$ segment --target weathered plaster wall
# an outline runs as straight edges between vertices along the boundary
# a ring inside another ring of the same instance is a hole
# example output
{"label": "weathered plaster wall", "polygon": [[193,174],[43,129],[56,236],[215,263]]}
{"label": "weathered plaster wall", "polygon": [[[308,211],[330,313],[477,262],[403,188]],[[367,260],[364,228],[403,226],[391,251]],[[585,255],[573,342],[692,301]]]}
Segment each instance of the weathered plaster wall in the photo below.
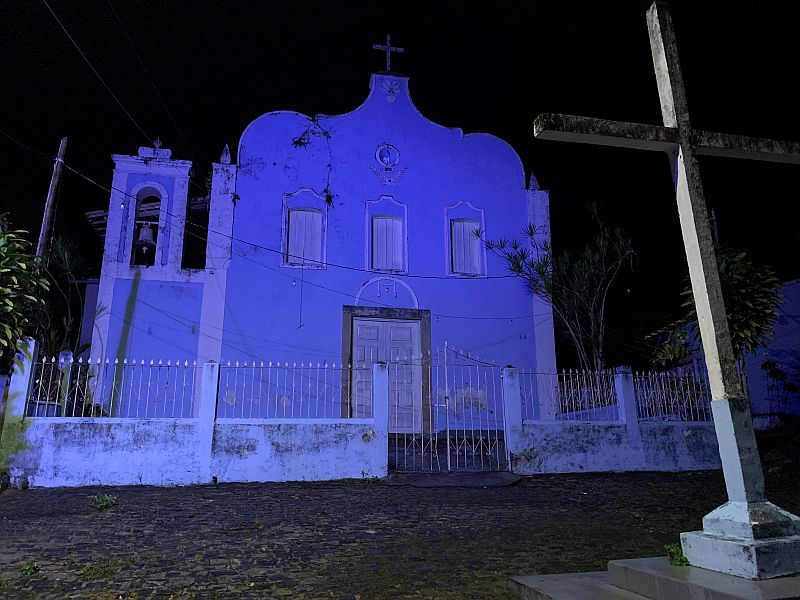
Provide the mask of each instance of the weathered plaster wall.
{"label": "weathered plaster wall", "polygon": [[[215,475],[219,481],[266,481],[311,480],[382,476],[387,473],[388,421],[388,372],[386,364],[374,365],[372,376],[375,407],[372,419],[215,420],[219,372],[219,364],[211,362],[204,364],[198,378],[199,404],[198,417],[188,419],[76,418],[35,417],[25,419],[23,428],[10,426],[21,421],[32,380],[29,360],[25,360],[22,369],[16,368],[10,382],[8,412],[2,435],[18,436],[24,443],[15,446],[10,466],[13,479],[26,477],[31,485],[44,487],[94,485],[177,485],[210,482]],[[35,343],[29,339],[30,354],[34,353]]]}
{"label": "weathered plaster wall", "polygon": [[641,436],[645,470],[668,471],[721,468],[718,444],[713,423],[641,422],[639,425]]}
{"label": "weathered plaster wall", "polygon": [[[782,289],[783,300],[775,322],[775,334],[767,345],[746,357],[746,365],[754,415],[768,415],[777,413],[800,414],[800,280],[785,283]],[[767,360],[773,363],[787,376],[784,381],[768,381],[767,371],[761,367]]]}
{"label": "weathered plaster wall", "polygon": [[[547,351],[536,353],[536,328],[551,317],[535,314],[531,296],[517,280],[449,276],[448,206],[457,211],[479,209],[488,238],[520,238],[531,214],[522,163],[510,145],[489,134],[465,134],[459,129],[442,127],[426,119],[411,102],[406,78],[377,74],[372,77],[369,96],[361,106],[346,115],[311,117],[288,111],[268,113],[253,121],[242,135],[238,154],[237,201],[233,217],[233,236],[259,246],[235,241],[228,273],[225,308],[223,360],[301,360],[304,356],[341,361],[342,305],[429,309],[431,313],[431,345],[433,351],[447,340],[453,347],[472,350],[501,362],[536,366],[552,354],[552,329],[546,330],[540,343]],[[281,266],[283,199],[305,188],[322,200],[326,221],[325,254],[327,268],[304,269]],[[369,205],[385,195],[404,206],[406,218],[407,274],[369,272]],[[399,160],[388,173],[376,159],[376,150],[387,142],[399,151]],[[501,260],[488,252],[486,265],[489,276],[503,276],[507,272]],[[342,269],[333,264],[350,266],[362,270]],[[511,316],[508,320],[482,318]]]}
{"label": "weathered plaster wall", "polygon": [[28,444],[25,450],[16,456],[12,473],[17,477],[27,476],[31,485],[48,487],[92,485],[175,485],[199,483],[195,439],[196,419],[162,420],[56,418],[30,418],[25,435]]}
{"label": "weathered plaster wall", "polygon": [[384,477],[387,472],[387,440],[385,432],[381,435],[375,430],[373,421],[361,420],[290,422],[217,422],[214,433],[211,471],[222,481],[264,481],[327,480],[348,477]]}
{"label": "weathered plaster wall", "polygon": [[205,448],[198,433],[198,419],[80,419],[29,418],[25,432],[26,448],[14,458],[12,473],[15,478],[26,476],[32,486],[46,487],[94,485],[182,485],[209,482],[210,478],[203,474],[201,455],[210,453],[211,475],[228,482],[315,480],[385,476],[387,471],[387,440],[385,430],[381,433],[371,420],[309,420],[288,422],[262,422],[222,421],[215,424],[212,447]]}
{"label": "weathered plaster wall", "polygon": [[113,296],[108,336],[108,349],[107,356],[112,357],[144,359],[180,360],[196,361],[203,284],[177,281],[117,279],[114,283]]}
{"label": "weathered plaster wall", "polygon": [[[745,356],[745,364],[755,430],[764,429],[777,425],[781,421],[774,415],[785,414],[800,415],[800,279],[784,283],[781,290],[782,300],[774,324],[774,335],[764,346]],[[700,361],[703,365],[704,358],[701,341],[695,326],[687,326],[688,338],[688,346],[693,349],[690,359]],[[767,370],[761,366],[769,360],[785,376],[784,380],[770,378]]]}
{"label": "weathered plaster wall", "polygon": [[616,470],[621,471],[635,468],[636,463],[630,450],[626,425],[617,423],[590,423],[524,422],[522,429],[521,451],[512,453],[512,471],[522,474],[572,472],[587,472]]}
{"label": "weathered plaster wall", "polygon": [[519,452],[512,452],[512,471],[521,474],[650,470],[668,471],[714,469],[720,468],[719,454],[712,423],[640,423],[638,433],[634,424],[631,429],[623,423],[562,423],[529,421],[523,423]]}

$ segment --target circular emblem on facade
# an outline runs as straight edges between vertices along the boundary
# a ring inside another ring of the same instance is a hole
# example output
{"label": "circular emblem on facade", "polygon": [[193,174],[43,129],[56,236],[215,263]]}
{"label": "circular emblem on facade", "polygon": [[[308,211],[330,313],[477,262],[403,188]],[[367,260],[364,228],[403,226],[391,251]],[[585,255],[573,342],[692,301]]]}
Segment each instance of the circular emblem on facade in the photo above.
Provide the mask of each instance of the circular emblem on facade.
{"label": "circular emblem on facade", "polygon": [[377,149],[375,155],[377,162],[382,165],[385,169],[390,170],[400,161],[399,151],[395,147],[387,143],[383,143]]}
{"label": "circular emblem on facade", "polygon": [[401,85],[398,81],[394,80],[385,80],[382,85],[382,89],[386,94],[386,98],[387,102],[392,103],[394,102],[401,91]]}

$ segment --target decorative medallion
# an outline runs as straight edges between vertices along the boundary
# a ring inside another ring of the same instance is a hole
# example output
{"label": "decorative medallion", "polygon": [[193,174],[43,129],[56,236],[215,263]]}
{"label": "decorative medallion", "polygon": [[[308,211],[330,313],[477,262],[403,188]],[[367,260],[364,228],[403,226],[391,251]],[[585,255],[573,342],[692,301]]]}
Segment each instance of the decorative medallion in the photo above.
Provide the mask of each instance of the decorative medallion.
{"label": "decorative medallion", "polygon": [[375,157],[379,164],[385,168],[390,168],[395,166],[399,161],[399,152],[393,145],[386,143],[379,145],[375,153]]}
{"label": "decorative medallion", "polygon": [[395,102],[397,97],[402,90],[402,86],[399,81],[387,79],[383,81],[381,86],[382,90],[386,93],[386,101],[390,103]]}
{"label": "decorative medallion", "polygon": [[383,143],[376,148],[375,159],[379,166],[371,165],[371,169],[374,174],[379,177],[384,185],[394,185],[406,171],[406,165],[401,165],[398,167],[400,159],[400,154],[396,147],[388,143]]}

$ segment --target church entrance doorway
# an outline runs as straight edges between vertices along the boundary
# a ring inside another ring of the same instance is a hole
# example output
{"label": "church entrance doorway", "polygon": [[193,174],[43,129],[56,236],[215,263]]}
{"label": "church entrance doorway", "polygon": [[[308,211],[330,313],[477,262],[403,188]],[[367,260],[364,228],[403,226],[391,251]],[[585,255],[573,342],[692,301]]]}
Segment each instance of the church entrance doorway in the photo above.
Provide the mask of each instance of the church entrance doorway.
{"label": "church entrance doorway", "polygon": [[389,387],[389,433],[415,434],[423,432],[422,374],[421,329],[419,320],[369,318],[357,318],[353,319],[352,337],[354,412],[356,418],[366,416],[370,408],[369,399],[372,382],[372,365],[377,362],[388,363]]}

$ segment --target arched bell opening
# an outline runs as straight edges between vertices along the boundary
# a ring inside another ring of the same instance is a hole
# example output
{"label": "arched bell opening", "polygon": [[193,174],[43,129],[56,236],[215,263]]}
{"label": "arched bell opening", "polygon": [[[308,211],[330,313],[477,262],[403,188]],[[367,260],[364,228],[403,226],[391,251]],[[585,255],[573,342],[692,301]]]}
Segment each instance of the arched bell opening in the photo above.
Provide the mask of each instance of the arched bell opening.
{"label": "arched bell opening", "polygon": [[146,190],[138,195],[135,215],[131,259],[131,265],[148,267],[154,265],[155,261],[159,230],[159,218],[162,198],[151,190]]}

